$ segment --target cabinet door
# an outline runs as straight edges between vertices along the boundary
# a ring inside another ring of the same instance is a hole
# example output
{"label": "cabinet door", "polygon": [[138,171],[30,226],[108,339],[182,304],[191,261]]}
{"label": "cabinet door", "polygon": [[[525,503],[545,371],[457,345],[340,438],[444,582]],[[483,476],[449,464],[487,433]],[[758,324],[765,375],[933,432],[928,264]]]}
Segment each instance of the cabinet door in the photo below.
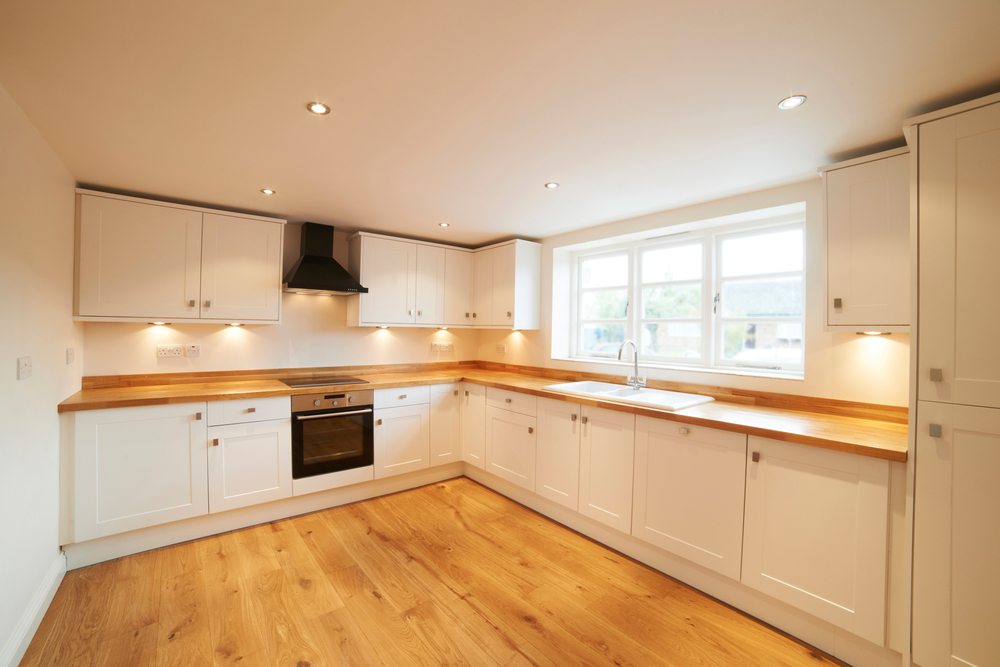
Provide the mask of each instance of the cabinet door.
{"label": "cabinet door", "polygon": [[85,411],[74,414],[74,496],[75,538],[77,542],[206,514],[208,510],[207,449],[205,403],[180,404]]}
{"label": "cabinet door", "polygon": [[580,458],[580,495],[579,512],[625,533],[631,533],[635,415],[611,410],[583,406],[582,411],[581,453]]}
{"label": "cabinet door", "polygon": [[486,412],[486,387],[479,385],[463,383],[462,424],[463,459],[467,462],[485,470]]}
{"label": "cabinet door", "polygon": [[581,406],[573,403],[543,398],[538,398],[537,405],[538,443],[537,447],[535,492],[576,512],[578,508],[580,469],[579,464],[580,458]]}
{"label": "cabinet door", "polygon": [[492,325],[514,325],[515,291],[516,248],[514,243],[493,249],[493,310]]}
{"label": "cabinet door", "polygon": [[[1000,311],[992,300],[1000,279],[997,251],[1000,246],[1000,111],[1000,104],[993,104],[919,126],[919,249],[920,297],[919,320],[920,342],[918,366],[919,400],[1000,408],[1000,354],[997,349]],[[942,381],[931,380],[931,368],[942,370]]]}
{"label": "cabinet door", "polygon": [[[995,475],[1000,468],[1000,410],[926,402],[917,403],[913,567],[913,661],[922,667],[952,667],[958,665],[996,665],[1000,659],[996,631],[1000,624],[1000,570],[997,566],[997,555],[1000,551],[1000,496]],[[930,436],[931,423],[941,427],[940,437]]]}
{"label": "cabinet door", "polygon": [[430,465],[433,466],[462,460],[461,417],[461,383],[454,384],[434,385],[430,387]]}
{"label": "cabinet door", "polygon": [[429,405],[419,405],[375,410],[374,448],[375,478],[378,479],[427,468],[429,464]]}
{"label": "cabinet door", "polygon": [[473,325],[493,325],[493,278],[494,249],[474,253],[473,260],[474,271],[473,288]]}
{"label": "cabinet door", "polygon": [[362,240],[362,284],[369,288],[369,293],[360,295],[362,324],[402,324],[415,322],[417,244],[364,236]]}
{"label": "cabinet door", "polygon": [[446,253],[444,248],[421,245],[417,245],[416,306],[415,322],[419,324],[444,324],[445,316]]}
{"label": "cabinet door", "polygon": [[857,455],[749,436],[748,451],[742,583],[882,646],[885,638],[889,462]]}
{"label": "cabinet door", "polygon": [[285,498],[292,497],[291,448],[291,419],[278,420],[210,427],[207,434],[208,444],[209,512],[214,513]]}
{"label": "cabinet door", "polygon": [[739,434],[638,416],[636,423],[632,535],[736,580],[740,579],[743,540],[744,496],[747,435]]}
{"label": "cabinet door", "polygon": [[203,217],[201,288],[201,317],[207,319],[221,319],[275,321],[279,320],[281,291],[281,249],[283,224],[205,213]]}
{"label": "cabinet door", "polygon": [[79,257],[78,314],[82,316],[103,316],[169,318],[195,318],[199,316],[202,228],[202,212],[79,194]]}
{"label": "cabinet door", "polygon": [[473,322],[472,318],[473,288],[473,253],[466,251],[447,249],[445,264],[445,315],[444,324],[451,326],[470,326]]}
{"label": "cabinet door", "polygon": [[535,469],[536,437],[535,432],[536,418],[492,407],[486,407],[486,470],[498,476],[533,492],[535,488]]}
{"label": "cabinet door", "polygon": [[[909,155],[904,154],[830,171],[825,174],[827,203],[828,305],[828,324],[851,326],[897,326],[910,324],[910,284]],[[842,308],[834,308],[834,299],[841,299]]]}

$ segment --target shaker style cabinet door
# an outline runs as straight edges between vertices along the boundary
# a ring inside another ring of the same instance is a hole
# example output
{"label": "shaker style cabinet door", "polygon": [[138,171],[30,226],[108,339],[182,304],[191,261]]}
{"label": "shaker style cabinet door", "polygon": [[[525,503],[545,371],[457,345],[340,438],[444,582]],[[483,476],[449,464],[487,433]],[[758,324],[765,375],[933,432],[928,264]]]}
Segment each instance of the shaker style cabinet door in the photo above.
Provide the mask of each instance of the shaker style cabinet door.
{"label": "shaker style cabinet door", "polygon": [[361,308],[361,324],[410,324],[415,323],[416,299],[417,245],[413,243],[370,237],[362,237],[361,266],[361,282],[370,292],[359,295]]}
{"label": "shaker style cabinet door", "polygon": [[461,396],[462,438],[463,460],[482,469],[486,468],[485,458],[486,426],[486,387],[464,382]]}
{"label": "shaker style cabinet door", "polygon": [[462,460],[461,414],[462,392],[462,383],[435,385],[430,386],[430,466],[446,464]]}
{"label": "shaker style cabinet door", "polygon": [[749,436],[747,464],[742,583],[883,647],[885,638],[888,542],[889,465],[888,461],[802,445]]}
{"label": "shaker style cabinet door", "polygon": [[416,302],[415,323],[420,324],[432,324],[437,325],[444,324],[445,317],[446,267],[446,253],[444,248],[422,245],[417,245]]}
{"label": "shaker style cabinet door", "polygon": [[429,442],[429,406],[425,404],[375,410],[374,451],[375,480],[391,476],[428,468],[430,455]]}
{"label": "shaker style cabinet door", "polygon": [[291,423],[289,419],[210,427],[208,433],[209,512],[216,513],[285,498],[292,497],[291,444]]}
{"label": "shaker style cabinet door", "polygon": [[611,410],[583,406],[581,421],[580,489],[579,512],[624,533],[631,533],[635,419],[634,415]]}
{"label": "shaker style cabinet door", "polygon": [[493,249],[493,308],[492,325],[514,326],[515,296],[516,244],[508,244]]}
{"label": "shaker style cabinet door", "polygon": [[741,573],[747,435],[645,417],[638,417],[636,421],[635,469],[632,532],[634,536],[738,581]]}
{"label": "shaker style cabinet door", "polygon": [[918,367],[919,400],[998,408],[1000,404],[1000,354],[997,333],[1000,329],[1000,310],[995,303],[996,289],[1000,282],[1000,194],[1000,102],[919,125],[919,174],[920,293],[919,324],[920,343]]}
{"label": "shaker style cabinet door", "polygon": [[582,405],[545,398],[538,398],[537,403],[537,421],[538,431],[535,493],[575,511],[579,509],[579,472]]}
{"label": "shaker style cabinet door", "polygon": [[206,403],[185,403],[179,404],[84,411],[74,414],[74,541],[78,542],[207,514],[208,504]]}
{"label": "shaker style cabinet door", "polygon": [[474,275],[473,280],[473,325],[493,325],[494,291],[493,287],[494,275],[494,249],[474,253],[473,258]]}
{"label": "shaker style cabinet door", "polygon": [[199,318],[201,274],[202,212],[81,194],[78,198],[79,213],[78,300],[75,312],[80,316],[173,318]]}
{"label": "shaker style cabinet door", "polygon": [[536,417],[493,407],[486,407],[486,470],[506,480],[533,492],[535,489]]}
{"label": "shaker style cabinet door", "polygon": [[445,263],[445,311],[444,324],[451,326],[470,326],[474,323],[472,317],[473,299],[473,255],[470,251],[447,249]]}
{"label": "shaker style cabinet door", "polygon": [[277,321],[280,313],[281,285],[281,255],[283,224],[205,213],[203,218],[201,278],[202,282],[200,312],[203,319],[217,319]]}

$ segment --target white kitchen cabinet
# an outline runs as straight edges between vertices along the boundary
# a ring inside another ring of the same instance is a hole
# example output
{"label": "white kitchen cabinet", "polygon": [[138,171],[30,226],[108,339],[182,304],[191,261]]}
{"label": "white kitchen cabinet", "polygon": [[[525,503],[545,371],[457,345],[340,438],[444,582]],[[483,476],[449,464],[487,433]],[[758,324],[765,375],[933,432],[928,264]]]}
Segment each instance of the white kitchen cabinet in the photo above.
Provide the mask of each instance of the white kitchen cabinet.
{"label": "white kitchen cabinet", "polygon": [[972,110],[919,124],[919,352],[917,378],[920,400],[1000,408],[1000,355],[997,348],[1000,314],[994,299],[1000,275],[997,253],[1000,245],[1000,114],[1000,101]]}
{"label": "white kitchen cabinet", "polygon": [[631,533],[635,420],[635,415],[613,410],[583,406],[581,419],[582,423],[580,457],[579,512],[624,533]]}
{"label": "white kitchen cabinet", "polygon": [[73,416],[73,471],[74,541],[79,542],[146,527],[207,514],[209,509],[207,469],[206,403],[185,403],[77,412]]}
{"label": "white kitchen cabinet", "polygon": [[747,435],[640,416],[636,420],[632,535],[736,580],[740,580],[743,539],[744,498]]}
{"label": "white kitchen cabinet", "polygon": [[478,326],[489,326],[519,329],[539,329],[540,323],[541,248],[539,244],[522,240],[515,240],[476,251],[475,264],[475,312],[477,316],[473,322]]}
{"label": "white kitchen cabinet", "polygon": [[574,511],[578,510],[579,501],[581,418],[582,405],[545,398],[538,398],[537,403],[537,425],[538,431],[536,465],[535,493]]}
{"label": "white kitchen cabinet", "polygon": [[494,291],[493,287],[494,281],[494,253],[492,248],[475,252],[473,258],[474,277],[473,282],[473,324],[477,326],[487,326],[492,324]]}
{"label": "white kitchen cabinet", "polygon": [[515,298],[516,260],[516,244],[508,244],[499,246],[493,249],[493,307],[492,324],[501,325],[513,326],[514,320]]}
{"label": "white kitchen cabinet", "polygon": [[445,323],[446,265],[446,248],[417,244],[416,280],[416,307],[415,320],[416,324],[439,325]]}
{"label": "white kitchen cabinet", "polygon": [[916,429],[916,467],[913,540],[913,661],[922,667],[986,666],[1000,664],[1000,646],[995,635],[1000,623],[1000,569],[997,565],[997,555],[1000,551],[1000,495],[997,490],[996,472],[1000,469],[1000,410],[920,401]]}
{"label": "white kitchen cabinet", "polygon": [[279,322],[280,316],[281,275],[280,268],[283,221],[229,213],[77,189],[78,236],[75,317],[84,320],[127,321],[167,320],[173,322]]}
{"label": "white kitchen cabinet", "polygon": [[827,283],[827,325],[830,330],[851,331],[877,330],[882,331],[905,330],[910,323],[910,229],[909,206],[910,173],[908,149],[902,148],[822,168],[826,199]]}
{"label": "white kitchen cabinet", "polygon": [[446,250],[445,267],[445,294],[444,298],[445,308],[444,324],[450,326],[472,326],[473,294],[473,253],[469,251],[449,248]]}
{"label": "white kitchen cabinet", "polygon": [[486,428],[486,387],[469,383],[463,383],[461,411],[462,425],[462,438],[463,460],[482,469],[486,469],[485,456]]}
{"label": "white kitchen cabinet", "polygon": [[446,464],[462,460],[462,452],[461,383],[434,385],[430,386],[430,466]]}
{"label": "white kitchen cabinet", "polygon": [[430,458],[429,435],[429,405],[421,404],[375,410],[374,445],[374,475],[378,479],[428,468]]}
{"label": "white kitchen cabinet", "polygon": [[536,437],[535,430],[536,418],[512,411],[486,406],[486,470],[506,480],[531,491],[535,491]]}
{"label": "white kitchen cabinet", "polygon": [[417,259],[417,247],[416,243],[368,235],[356,235],[350,239],[349,270],[370,292],[350,298],[360,305],[359,325],[400,324],[413,324],[416,305]]}
{"label": "white kitchen cabinet", "polygon": [[290,418],[208,427],[209,512],[214,513],[285,498],[292,497],[291,444]]}
{"label": "white kitchen cabinet", "polygon": [[805,611],[881,646],[885,639],[888,538],[889,466],[887,461],[835,451],[749,436],[747,464],[742,582],[748,586]]}
{"label": "white kitchen cabinet", "polygon": [[239,321],[262,320],[278,320],[280,311],[281,285],[282,226],[274,223],[204,212],[202,224],[201,312],[203,318]]}

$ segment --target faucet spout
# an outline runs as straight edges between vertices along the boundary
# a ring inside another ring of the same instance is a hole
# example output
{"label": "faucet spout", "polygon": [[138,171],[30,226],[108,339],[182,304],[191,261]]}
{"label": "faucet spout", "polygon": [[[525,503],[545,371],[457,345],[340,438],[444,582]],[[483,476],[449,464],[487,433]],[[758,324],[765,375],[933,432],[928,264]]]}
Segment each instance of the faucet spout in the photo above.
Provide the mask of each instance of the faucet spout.
{"label": "faucet spout", "polygon": [[638,349],[635,342],[629,339],[622,344],[619,350],[618,359],[622,360],[623,353],[626,345],[631,345],[633,350],[634,366],[634,375],[626,377],[626,384],[637,391],[646,386],[646,378],[644,374],[640,381],[638,371]]}

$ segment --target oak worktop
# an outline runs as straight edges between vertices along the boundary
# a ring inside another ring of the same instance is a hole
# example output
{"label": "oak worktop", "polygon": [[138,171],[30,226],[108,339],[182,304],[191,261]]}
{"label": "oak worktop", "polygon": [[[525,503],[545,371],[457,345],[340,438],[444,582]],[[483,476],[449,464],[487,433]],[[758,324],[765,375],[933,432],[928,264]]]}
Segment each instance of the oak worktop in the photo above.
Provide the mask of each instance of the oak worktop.
{"label": "oak worktop", "polygon": [[[447,369],[365,374],[353,374],[369,384],[328,387],[326,391],[344,391],[465,382],[521,392],[536,396],[706,427],[735,432],[899,462],[906,461],[907,426],[900,423],[833,414],[828,411],[806,411],[754,405],[718,400],[676,412],[663,411],[562,394],[545,388],[566,380],[519,373],[484,369],[466,366]],[[306,387],[292,388],[275,379],[249,379],[241,380],[83,389],[58,405],[59,413],[100,409],[206,401],[230,400],[321,393],[324,387]]]}

